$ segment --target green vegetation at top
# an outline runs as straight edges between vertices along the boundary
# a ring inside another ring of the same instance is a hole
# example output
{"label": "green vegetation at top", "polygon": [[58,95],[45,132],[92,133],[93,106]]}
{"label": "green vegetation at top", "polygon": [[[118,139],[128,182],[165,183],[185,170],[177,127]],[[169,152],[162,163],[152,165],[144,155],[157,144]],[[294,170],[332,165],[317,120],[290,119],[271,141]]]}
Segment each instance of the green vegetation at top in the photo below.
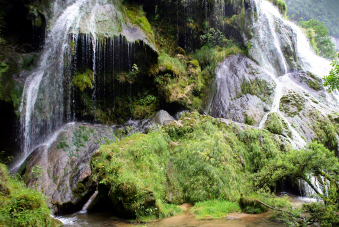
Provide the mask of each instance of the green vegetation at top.
{"label": "green vegetation at top", "polygon": [[287,8],[287,6],[285,2],[283,1],[285,0],[268,0],[271,2],[276,6],[277,6],[279,10],[282,15],[286,16]]}
{"label": "green vegetation at top", "polygon": [[315,19],[319,21],[323,21],[325,26],[329,28],[329,34],[332,36],[339,37],[339,26],[338,22],[339,18],[338,10],[339,6],[339,1],[335,0],[321,0],[323,1],[315,0],[285,0],[288,7],[288,11],[287,13],[289,17],[295,20],[299,20],[304,17],[304,20],[308,20]]}
{"label": "green vegetation at top", "polygon": [[150,40],[148,40],[152,43],[154,43],[155,42],[154,35],[152,28],[146,16],[146,14],[143,9],[142,6],[137,7],[128,5],[127,7],[122,6],[122,9],[131,22],[132,23],[138,25],[146,34]]}
{"label": "green vegetation at top", "polygon": [[308,21],[305,21],[301,19],[299,23],[300,26],[305,29],[305,32],[310,41],[311,45],[318,55],[330,59],[332,59],[336,57],[336,51],[335,46],[332,42],[331,37],[329,37],[328,29],[324,24],[324,22],[320,22],[315,19],[312,19]]}
{"label": "green vegetation at top", "polygon": [[27,188],[21,180],[16,177],[11,177],[8,173],[6,168],[7,167],[0,163],[0,226],[15,226],[26,227],[33,226],[49,226],[53,227],[63,225],[60,222],[55,220],[50,217],[51,212],[47,206],[46,199],[42,193],[37,191],[33,189]]}

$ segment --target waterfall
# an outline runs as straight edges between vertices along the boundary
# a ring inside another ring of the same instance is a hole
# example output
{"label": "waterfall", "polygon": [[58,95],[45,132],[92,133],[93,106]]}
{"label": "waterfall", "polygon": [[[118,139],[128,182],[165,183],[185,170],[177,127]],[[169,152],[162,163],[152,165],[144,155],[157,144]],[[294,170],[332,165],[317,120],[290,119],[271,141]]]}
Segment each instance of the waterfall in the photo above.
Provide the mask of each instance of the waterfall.
{"label": "waterfall", "polygon": [[79,212],[83,213],[87,212],[87,210],[88,208],[97,196],[98,195],[98,191],[95,191],[94,193],[89,199],[83,207],[81,211]]}
{"label": "waterfall", "polygon": [[[64,122],[63,103],[63,76],[64,54],[67,47],[69,30],[79,21],[80,8],[86,0],[79,0],[69,6],[59,15],[60,7],[57,0],[54,5],[54,15],[56,15],[51,22],[51,28],[46,41],[38,67],[32,73],[26,80],[20,108],[21,116],[21,128],[23,136],[23,156],[19,163],[28,156],[34,147],[45,140],[53,131],[62,126]],[[36,103],[39,99],[39,104]]]}
{"label": "waterfall", "polygon": [[[281,30],[284,25],[291,31],[292,43],[295,49],[297,60],[303,70],[308,71],[321,78],[329,73],[331,68],[330,61],[316,55],[309,43],[307,37],[297,25],[283,18],[275,7],[269,2],[265,0],[261,1],[255,0],[255,4],[258,10],[258,19],[254,20],[254,25],[255,33],[254,38],[250,41],[253,47],[250,53],[253,58],[264,68],[268,71],[267,73],[273,78],[276,83],[275,95],[273,101],[271,111],[264,116],[259,125],[259,128],[264,128],[269,113],[276,112],[286,121],[292,133],[292,145],[296,148],[301,148],[307,144],[300,136],[298,132],[294,129],[286,118],[279,112],[279,103],[284,91],[292,90],[297,92],[325,117],[329,114],[328,109],[339,111],[338,98],[335,91],[332,95],[325,92],[327,104],[323,104],[318,98],[311,94],[311,92],[295,82],[287,71],[291,70],[282,51],[286,47],[286,43],[282,45],[281,41],[284,35]],[[326,180],[322,178],[318,178],[314,176],[308,176],[311,183],[322,193],[327,193]],[[299,180],[299,187],[305,196],[310,197],[315,197],[315,192],[305,181]],[[316,103],[311,101],[316,99]]]}
{"label": "waterfall", "polygon": [[[253,20],[254,36],[250,41],[253,46],[249,54],[263,67],[276,83],[275,94],[271,110],[265,114],[259,125],[259,128],[264,128],[267,117],[270,113],[275,112],[279,114],[287,123],[292,133],[292,145],[297,148],[301,148],[307,143],[300,136],[298,132],[294,129],[286,118],[280,113],[279,108],[280,100],[284,91],[292,90],[296,90],[318,110],[324,115],[327,114],[325,105],[320,102],[316,104],[310,100],[310,96],[314,100],[320,101],[316,97],[312,96],[309,91],[300,86],[291,79],[291,75],[286,72],[293,70],[287,60],[283,53],[289,46],[295,50],[297,60],[303,69],[316,75],[321,78],[328,73],[330,69],[330,62],[327,60],[316,55],[310,45],[306,36],[298,26],[282,17],[277,8],[271,3],[265,0],[262,1],[256,0],[253,3],[257,9],[257,19]],[[333,95],[328,95],[327,101],[330,103],[333,102]],[[284,31],[291,33],[286,35]],[[333,106],[337,107],[339,105],[335,104]],[[288,38],[290,43],[287,43]]]}
{"label": "waterfall", "polygon": [[[104,97],[108,96],[114,100],[114,97],[119,90],[107,94],[106,88],[114,86],[114,75],[122,71],[129,71],[135,59],[135,47],[129,43],[141,46],[145,43],[149,45],[150,49],[155,50],[154,45],[149,43],[146,36],[140,28],[131,27],[130,22],[126,22],[123,15],[116,8],[112,1],[104,0],[95,0],[91,1],[85,0],[57,0],[52,6],[52,17],[49,23],[50,27],[38,66],[26,80],[20,107],[21,123],[21,133],[23,138],[22,151],[22,157],[13,165],[16,166],[20,163],[37,147],[68,122],[77,120],[74,110],[77,104],[76,91],[72,88],[72,76],[76,74],[77,70],[83,71],[90,69],[93,73],[93,81],[92,102],[96,109],[96,103]],[[105,75],[111,75],[112,79],[108,80]],[[142,41],[135,44],[137,40]]]}

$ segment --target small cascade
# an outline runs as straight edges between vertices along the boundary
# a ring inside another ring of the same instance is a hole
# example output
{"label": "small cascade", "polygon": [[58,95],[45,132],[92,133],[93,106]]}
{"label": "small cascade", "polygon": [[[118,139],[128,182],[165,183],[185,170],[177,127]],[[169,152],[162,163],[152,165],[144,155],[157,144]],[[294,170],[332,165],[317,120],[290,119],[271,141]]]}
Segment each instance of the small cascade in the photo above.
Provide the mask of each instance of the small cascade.
{"label": "small cascade", "polygon": [[255,30],[254,38],[250,41],[253,46],[250,53],[259,63],[263,67],[277,75],[283,75],[288,72],[288,68],[286,60],[281,48],[281,44],[278,32],[275,23],[274,19],[277,18],[281,19],[281,16],[277,8],[267,1],[255,1],[255,5],[257,10],[258,19],[254,21],[253,27],[254,32]]}
{"label": "small cascade", "polygon": [[[309,174],[308,178],[311,183],[319,193],[324,194],[328,196],[328,191],[330,183],[323,177],[319,177],[311,176]],[[321,199],[317,194],[313,188],[308,185],[308,183],[301,179],[300,179],[298,183],[299,183],[300,193],[303,196],[311,198],[314,198],[318,200],[322,200]]]}
{"label": "small cascade", "polygon": [[301,137],[297,132],[291,125],[287,119],[280,113],[279,109],[280,101],[283,95],[283,88],[285,84],[284,79],[289,77],[290,74],[285,74],[284,76],[277,78],[273,77],[275,76],[273,75],[268,72],[267,72],[272,78],[276,83],[275,95],[273,101],[271,111],[265,114],[259,124],[259,128],[262,129],[266,126],[265,125],[268,115],[272,113],[278,113],[282,119],[286,122],[288,127],[291,131],[292,135],[292,146],[295,148],[303,148],[306,144],[305,140],[301,138]]}
{"label": "small cascade", "polygon": [[89,199],[83,207],[81,211],[79,212],[83,213],[86,213],[88,208],[97,196],[98,195],[98,191],[95,191],[94,193]]}
{"label": "small cascade", "polygon": [[[65,130],[69,125],[73,125],[76,123],[74,122],[70,122],[62,127],[58,130],[56,131],[44,141],[32,149],[33,152],[36,148],[37,148],[41,146],[46,146],[46,149],[48,149],[57,139],[61,132]],[[17,162],[14,163],[10,170],[10,172],[16,172],[24,162],[26,158],[26,156],[22,156],[24,157],[18,159]]]}

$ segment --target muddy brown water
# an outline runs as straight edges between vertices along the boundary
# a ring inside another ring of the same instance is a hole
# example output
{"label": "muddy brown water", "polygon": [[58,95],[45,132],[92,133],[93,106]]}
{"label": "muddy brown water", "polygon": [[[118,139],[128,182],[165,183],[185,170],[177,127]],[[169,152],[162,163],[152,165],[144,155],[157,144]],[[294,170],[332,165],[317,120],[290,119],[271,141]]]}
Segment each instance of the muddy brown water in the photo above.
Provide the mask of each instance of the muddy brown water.
{"label": "muddy brown water", "polygon": [[112,218],[112,214],[106,213],[93,214],[89,213],[79,213],[71,215],[59,217],[57,218],[62,221],[66,227],[70,226],[74,226],[78,227],[82,226],[95,227],[103,226],[124,227],[192,227],[258,227],[281,227],[285,226],[282,223],[271,221],[269,217],[270,212],[266,212],[268,213],[254,215],[252,214],[245,214],[241,213],[237,214],[231,214],[226,217],[221,219],[211,220],[200,220],[196,219],[193,215],[188,213],[168,218],[163,219],[144,224],[128,222]]}

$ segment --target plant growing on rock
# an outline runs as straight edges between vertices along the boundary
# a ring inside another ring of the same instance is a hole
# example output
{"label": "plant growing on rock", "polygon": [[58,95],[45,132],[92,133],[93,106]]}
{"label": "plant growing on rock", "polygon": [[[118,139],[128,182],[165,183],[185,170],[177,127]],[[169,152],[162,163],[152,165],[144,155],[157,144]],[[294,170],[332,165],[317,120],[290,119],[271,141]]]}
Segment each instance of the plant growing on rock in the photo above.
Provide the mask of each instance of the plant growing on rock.
{"label": "plant growing on rock", "polygon": [[[256,188],[268,188],[274,186],[278,181],[288,177],[295,179],[301,179],[305,181],[323,201],[323,203],[313,203],[303,206],[304,211],[308,212],[308,216],[292,216],[292,218],[299,218],[300,226],[312,225],[319,222],[321,226],[336,226],[339,224],[339,220],[337,215],[339,202],[339,163],[333,152],[330,151],[320,144],[315,142],[308,145],[306,148],[299,151],[293,150],[278,155],[267,163],[267,165],[254,175],[255,179],[253,182]],[[321,188],[320,189],[315,185],[311,179],[312,177],[316,178]]]}
{"label": "plant growing on rock", "polygon": [[63,224],[51,218],[50,215],[51,212],[47,206],[45,196],[36,190],[27,188],[21,180],[17,178],[9,176],[8,172],[6,168],[3,164],[0,164],[0,226],[20,226],[24,227],[35,226],[48,226],[55,227]]}
{"label": "plant growing on rock", "polygon": [[225,46],[229,45],[231,41],[226,39],[226,38],[223,33],[219,30],[218,29],[210,28],[209,30],[205,32],[205,34],[200,36],[200,38],[203,44],[206,44],[216,46]]}
{"label": "plant growing on rock", "polygon": [[88,69],[83,73],[81,73],[77,72],[75,77],[73,78],[72,83],[74,85],[82,91],[83,91],[87,88],[91,89],[93,88],[93,84],[92,83],[94,78],[93,75],[93,71],[92,71],[89,69]]}
{"label": "plant growing on rock", "polygon": [[[328,87],[328,91],[331,92],[336,89],[339,89],[339,64],[338,60],[334,60],[331,64],[332,68],[328,75],[324,77],[324,86],[326,86]],[[339,55],[338,56],[339,58]]]}

